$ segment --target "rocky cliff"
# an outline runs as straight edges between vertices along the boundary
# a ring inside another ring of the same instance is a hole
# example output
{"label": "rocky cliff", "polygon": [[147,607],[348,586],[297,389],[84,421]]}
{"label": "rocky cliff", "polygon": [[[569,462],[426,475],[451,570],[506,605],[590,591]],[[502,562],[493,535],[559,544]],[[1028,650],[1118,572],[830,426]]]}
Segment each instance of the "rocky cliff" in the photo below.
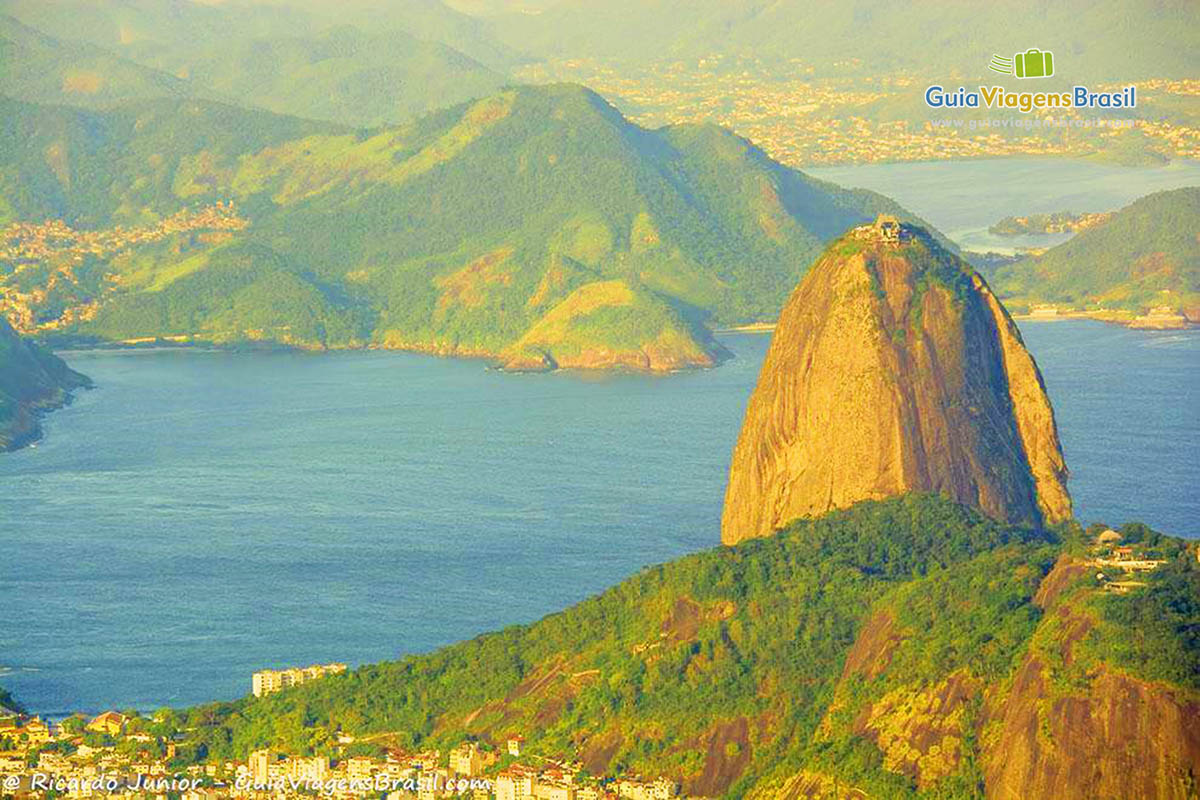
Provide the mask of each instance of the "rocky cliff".
{"label": "rocky cliff", "polygon": [[[861,624],[815,739],[824,747],[864,739],[877,749],[883,771],[908,777],[908,785],[848,792],[842,765],[817,762],[748,794],[748,800],[909,796],[986,797],[990,800],[1124,798],[1195,798],[1200,772],[1200,701],[1194,677],[1195,646],[1183,632],[1191,624],[1166,609],[1177,603],[1193,610],[1197,571],[1192,553],[1175,550],[1134,594],[1123,594],[1096,580],[1096,569],[1076,547],[1069,546],[1043,578],[1030,575],[998,552],[972,566],[956,566],[957,577],[936,577],[915,592],[910,588],[883,599]],[[970,584],[972,570],[986,581],[1005,580],[1022,583],[1022,609],[1015,603],[982,626],[975,599],[939,583]],[[945,648],[947,631],[973,629],[983,636],[968,658]],[[1164,619],[1135,630],[1123,621],[1142,615]],[[998,659],[986,652],[1004,638],[1015,646]]]}
{"label": "rocky cliff", "polygon": [[91,384],[86,377],[69,369],[62,360],[20,337],[4,319],[0,316],[0,451],[14,449],[35,440],[40,434],[39,415],[43,412],[59,407],[68,400],[70,390]]}
{"label": "rocky cliff", "polygon": [[1050,523],[1071,518],[1071,504],[1054,417],[1039,372],[1011,319],[980,276],[919,229],[864,226],[831,244],[795,291],[783,310],[733,455],[722,525],[722,541],[727,544],[769,534],[795,518],[811,517],[864,500],[917,491],[940,492],[1005,522]]}

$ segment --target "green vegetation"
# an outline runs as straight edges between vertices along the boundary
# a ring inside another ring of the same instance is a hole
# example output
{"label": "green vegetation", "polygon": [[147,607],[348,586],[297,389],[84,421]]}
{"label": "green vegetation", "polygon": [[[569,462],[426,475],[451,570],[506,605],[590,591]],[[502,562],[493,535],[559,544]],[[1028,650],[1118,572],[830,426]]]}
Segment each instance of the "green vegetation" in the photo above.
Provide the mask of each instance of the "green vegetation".
{"label": "green vegetation", "polygon": [[[69,369],[64,362],[35,344],[24,340],[15,333],[5,320],[0,317],[0,450],[14,449],[37,438],[40,433],[38,418],[40,413],[60,406],[68,400],[70,391],[90,384],[87,378]],[[6,705],[7,696],[0,692],[0,705]]]}
{"label": "green vegetation", "polygon": [[0,713],[5,709],[12,711],[23,711],[22,707],[12,695],[0,686]]}
{"label": "green vegetation", "polygon": [[139,102],[101,113],[38,105],[0,97],[0,224],[58,218],[74,226],[93,229],[150,222],[171,215],[185,205],[217,195],[222,180],[229,181],[241,155],[290,140],[344,129],[330,125],[203,101],[165,100]]}
{"label": "green vegetation", "polygon": [[248,243],[217,247],[199,257],[193,273],[165,277],[142,292],[117,296],[86,328],[100,338],[120,338],[129,330],[162,337],[197,334],[214,343],[229,343],[252,339],[302,346],[324,346],[330,342],[350,344],[361,342],[368,324],[361,309],[343,304],[337,295],[306,276],[290,271],[278,255],[259,245]]}
{"label": "green vegetation", "polygon": [[1095,625],[1093,632],[1083,643],[1078,669],[1085,670],[1106,662],[1149,681],[1159,681],[1200,691],[1200,575],[1195,548],[1189,549],[1185,541],[1158,533],[1141,524],[1122,525],[1123,543],[1137,546],[1145,557],[1167,561],[1158,569],[1137,578],[1148,586],[1128,596],[1102,593],[1088,595],[1088,608]]}
{"label": "green vegetation", "polygon": [[348,25],[363,30],[382,33],[401,32],[425,41],[443,43],[496,70],[516,61],[519,55],[496,41],[479,21],[452,10],[437,0],[417,0],[381,5],[373,0],[346,0],[333,5],[321,0],[291,0],[287,3],[193,3],[173,5],[156,2],[127,1],[59,0],[51,4],[35,0],[7,0],[5,9],[17,19],[61,39],[84,41],[119,52],[127,58],[150,60],[170,52],[185,52],[194,47],[204,48],[217,41],[236,42],[280,36],[316,36],[334,26]]}
{"label": "green vegetation", "polygon": [[[651,131],[632,125],[597,95],[574,85],[514,89],[391,128],[358,131],[199,101],[154,102],[98,114],[7,102],[9,137],[0,148],[0,196],[11,220],[59,216],[80,228],[149,223],[180,208],[233,199],[250,226],[219,242],[188,234],[74,268],[82,301],[98,300],[101,313],[55,335],[107,341],[182,336],[207,341],[263,340],[313,347],[389,346],[581,367],[616,366],[661,369],[710,364],[721,356],[706,326],[773,319],[788,293],[826,242],[882,210],[913,219],[892,202],[871,192],[843,190],[782,167],[743,139],[715,126],[680,126]],[[249,247],[256,255],[234,270],[226,264]],[[278,285],[280,296],[246,287]]]}
{"label": "green vegetation", "polygon": [[275,112],[356,125],[378,125],[403,121],[433,110],[492,93],[502,85],[503,78],[472,59],[440,43],[423,41],[399,31],[373,35],[344,25],[310,38],[281,36],[210,43],[207,49],[190,51],[169,50],[158,59],[164,69],[188,75],[193,85],[235,100],[240,104]]}
{"label": "green vegetation", "polygon": [[[1122,529],[1127,541],[1171,563],[1147,577],[1148,587],[1127,595],[1103,592],[1087,569],[1065,584],[1049,610],[1038,589],[1060,557],[1081,552],[1090,538],[1071,525],[1057,533],[1002,526],[935,495],[910,495],[794,523],[775,536],[698,554],[644,571],[596,597],[528,626],[516,626],[430,653],[376,665],[272,695],[155,716],[173,730],[186,731],[185,760],[222,759],[268,745],[292,752],[333,752],[335,734],[365,737],[357,752],[389,741],[404,747],[449,746],[468,737],[499,743],[515,731],[527,736],[527,751],[548,755],[578,753],[590,771],[675,775],[693,794],[766,797],[800,773],[859,787],[872,796],[980,797],[1001,697],[1014,690],[1012,679],[1036,653],[1066,694],[1092,691],[1092,678],[1106,669],[1199,697],[1200,607],[1196,601],[1200,572],[1193,547],[1135,524]],[[1080,638],[1069,633],[1067,622],[1076,617],[1095,620]],[[997,687],[990,709],[982,700],[987,687]]]}
{"label": "green vegetation", "polygon": [[[710,363],[711,354],[722,355],[724,350],[702,329],[691,325],[665,301],[643,288],[632,288],[623,280],[593,282],[582,285],[551,310],[505,352],[510,366],[551,366],[567,359],[566,363],[623,366],[663,369]],[[620,354],[638,354],[634,359]]]}
{"label": "green vegetation", "polygon": [[996,270],[992,284],[1008,304],[1053,303],[1088,309],[1101,309],[1142,313],[1162,304],[1200,318],[1200,251],[1196,248],[1197,220],[1200,216],[1200,186],[1149,194],[1118,212],[1106,222],[1082,232],[1038,257],[1031,257]]}
{"label": "green vegetation", "polygon": [[448,743],[467,734],[495,738],[522,730],[539,753],[565,752],[615,741],[607,766],[646,772],[690,773],[703,762],[702,736],[718,721],[750,719],[754,775],[765,775],[771,766],[810,756],[814,738],[863,619],[872,608],[894,609],[906,641],[885,681],[887,686],[938,679],[948,671],[971,668],[986,676],[1006,673],[1039,615],[1029,599],[1053,559],[1054,546],[1043,534],[1000,526],[939,498],[914,496],[881,503],[867,503],[816,521],[795,523],[782,535],[704,553],[646,571],[597,597],[531,626],[512,628],[430,654],[362,668],[348,675],[263,699],[192,709],[182,725],[199,725],[196,755],[214,759],[267,744],[305,750],[323,747],[331,729],[355,734],[399,730],[410,744]]}

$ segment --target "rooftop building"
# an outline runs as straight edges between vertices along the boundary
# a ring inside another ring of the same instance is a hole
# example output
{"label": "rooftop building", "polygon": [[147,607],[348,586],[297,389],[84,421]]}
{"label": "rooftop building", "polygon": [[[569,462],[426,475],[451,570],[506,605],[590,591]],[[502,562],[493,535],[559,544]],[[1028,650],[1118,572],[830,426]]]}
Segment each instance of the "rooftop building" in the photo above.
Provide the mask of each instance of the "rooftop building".
{"label": "rooftop building", "polygon": [[302,668],[290,668],[282,670],[262,670],[254,673],[252,677],[252,692],[254,696],[259,697],[313,680],[319,679],[332,675],[344,673],[348,667],[344,663],[336,662],[323,665],[312,665]]}

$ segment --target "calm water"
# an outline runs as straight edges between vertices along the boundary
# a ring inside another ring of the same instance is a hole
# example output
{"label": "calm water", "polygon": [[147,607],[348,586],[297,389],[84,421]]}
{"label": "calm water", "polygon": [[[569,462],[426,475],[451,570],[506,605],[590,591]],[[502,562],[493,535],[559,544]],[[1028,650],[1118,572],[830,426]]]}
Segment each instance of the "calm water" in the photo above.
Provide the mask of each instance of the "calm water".
{"label": "calm water", "polygon": [[1019,246],[1047,247],[1065,240],[1070,235],[1052,235],[1005,237],[991,235],[986,228],[1005,216],[1062,211],[1086,212],[1116,210],[1145,195],[1163,190],[1200,185],[1200,161],[1182,160],[1158,168],[1122,167],[1079,160],[1026,158],[951,162],[939,161],[805,169],[810,174],[842,185],[867,188],[888,195],[935,226],[962,247],[974,250],[1008,252]]}
{"label": "calm water", "polygon": [[[509,375],[486,370],[480,364],[392,353],[313,355],[197,352],[79,353],[69,359],[100,385],[48,419],[48,436],[39,447],[0,457],[0,625],[1,682],[38,712],[187,703],[244,695],[255,668],[334,660],[363,663],[430,648],[515,622],[530,621],[612,585],[642,567],[716,544],[727,460],[769,337],[744,334],[726,340],[739,357],[718,369],[663,378],[631,376]],[[1026,338],[1042,365],[1059,415],[1080,517],[1114,522],[1137,518],[1175,532],[1198,533],[1200,333],[1139,333],[1088,322],[1026,323]]]}

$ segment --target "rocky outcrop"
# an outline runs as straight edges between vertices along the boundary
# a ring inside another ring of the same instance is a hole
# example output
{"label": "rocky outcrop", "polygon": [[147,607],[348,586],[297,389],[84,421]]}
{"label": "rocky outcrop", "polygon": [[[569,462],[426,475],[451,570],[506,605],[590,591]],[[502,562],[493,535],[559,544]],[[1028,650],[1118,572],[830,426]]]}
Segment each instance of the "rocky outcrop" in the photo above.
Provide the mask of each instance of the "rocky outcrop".
{"label": "rocky outcrop", "polygon": [[91,384],[86,377],[69,369],[62,360],[20,337],[4,319],[0,316],[0,451],[15,449],[36,440],[40,435],[39,417],[42,413],[59,407],[69,400],[69,391]]}
{"label": "rocky outcrop", "polygon": [[855,732],[874,742],[883,755],[883,767],[888,771],[909,776],[923,789],[928,788],[959,770],[963,761],[971,701],[978,693],[978,683],[957,672],[940,683],[926,687],[902,687],[892,690],[865,707],[855,722]]}
{"label": "rocky outcrop", "polygon": [[1046,667],[1033,655],[1019,669],[1010,694],[991,713],[993,733],[983,757],[987,796],[996,800],[1049,797],[1071,800],[1093,798],[1194,798],[1200,789],[1200,704],[1179,690],[1141,680],[1101,667],[1084,692],[1063,695],[1053,690],[1046,675]]}
{"label": "rocky outcrop", "polygon": [[[1156,672],[1138,630],[1106,618],[1133,598],[1108,593],[1095,578],[1095,566],[1077,554],[1060,553],[1053,566],[1039,581],[1022,582],[1026,598],[1040,610],[1036,627],[1026,628],[1020,639],[1009,639],[1004,676],[978,671],[978,664],[955,663],[954,648],[946,648],[945,669],[913,670],[912,654],[946,646],[946,630],[963,630],[971,612],[959,617],[954,608],[969,609],[974,600],[946,596],[951,606],[935,617],[931,629],[897,623],[896,604],[907,605],[910,595],[887,598],[863,620],[815,739],[831,746],[852,736],[870,741],[878,749],[883,771],[910,778],[913,787],[940,796],[959,796],[952,787],[968,784],[989,800],[1125,798],[1196,798],[1200,785],[1200,695],[1194,682],[1149,677]],[[805,777],[829,762],[811,762],[787,785],[807,787],[803,793],[764,796],[836,798],[836,783],[814,783]],[[1186,606],[1191,600],[1183,581],[1168,589],[1162,582],[1156,587]],[[1015,629],[999,624],[985,646],[992,647]],[[1139,654],[1132,658],[1116,653],[1118,647]],[[1020,602],[1004,612],[1022,613]]]}
{"label": "rocky outcrop", "polygon": [[885,235],[867,226],[835,242],[810,270],[783,310],[733,455],[722,523],[722,541],[727,544],[769,534],[795,518],[814,516],[861,501],[916,491],[940,492],[1002,521],[1041,524],[1068,519],[1072,514],[1064,464],[1053,413],[1039,372],[1011,319],[980,276],[921,230],[908,228]]}

